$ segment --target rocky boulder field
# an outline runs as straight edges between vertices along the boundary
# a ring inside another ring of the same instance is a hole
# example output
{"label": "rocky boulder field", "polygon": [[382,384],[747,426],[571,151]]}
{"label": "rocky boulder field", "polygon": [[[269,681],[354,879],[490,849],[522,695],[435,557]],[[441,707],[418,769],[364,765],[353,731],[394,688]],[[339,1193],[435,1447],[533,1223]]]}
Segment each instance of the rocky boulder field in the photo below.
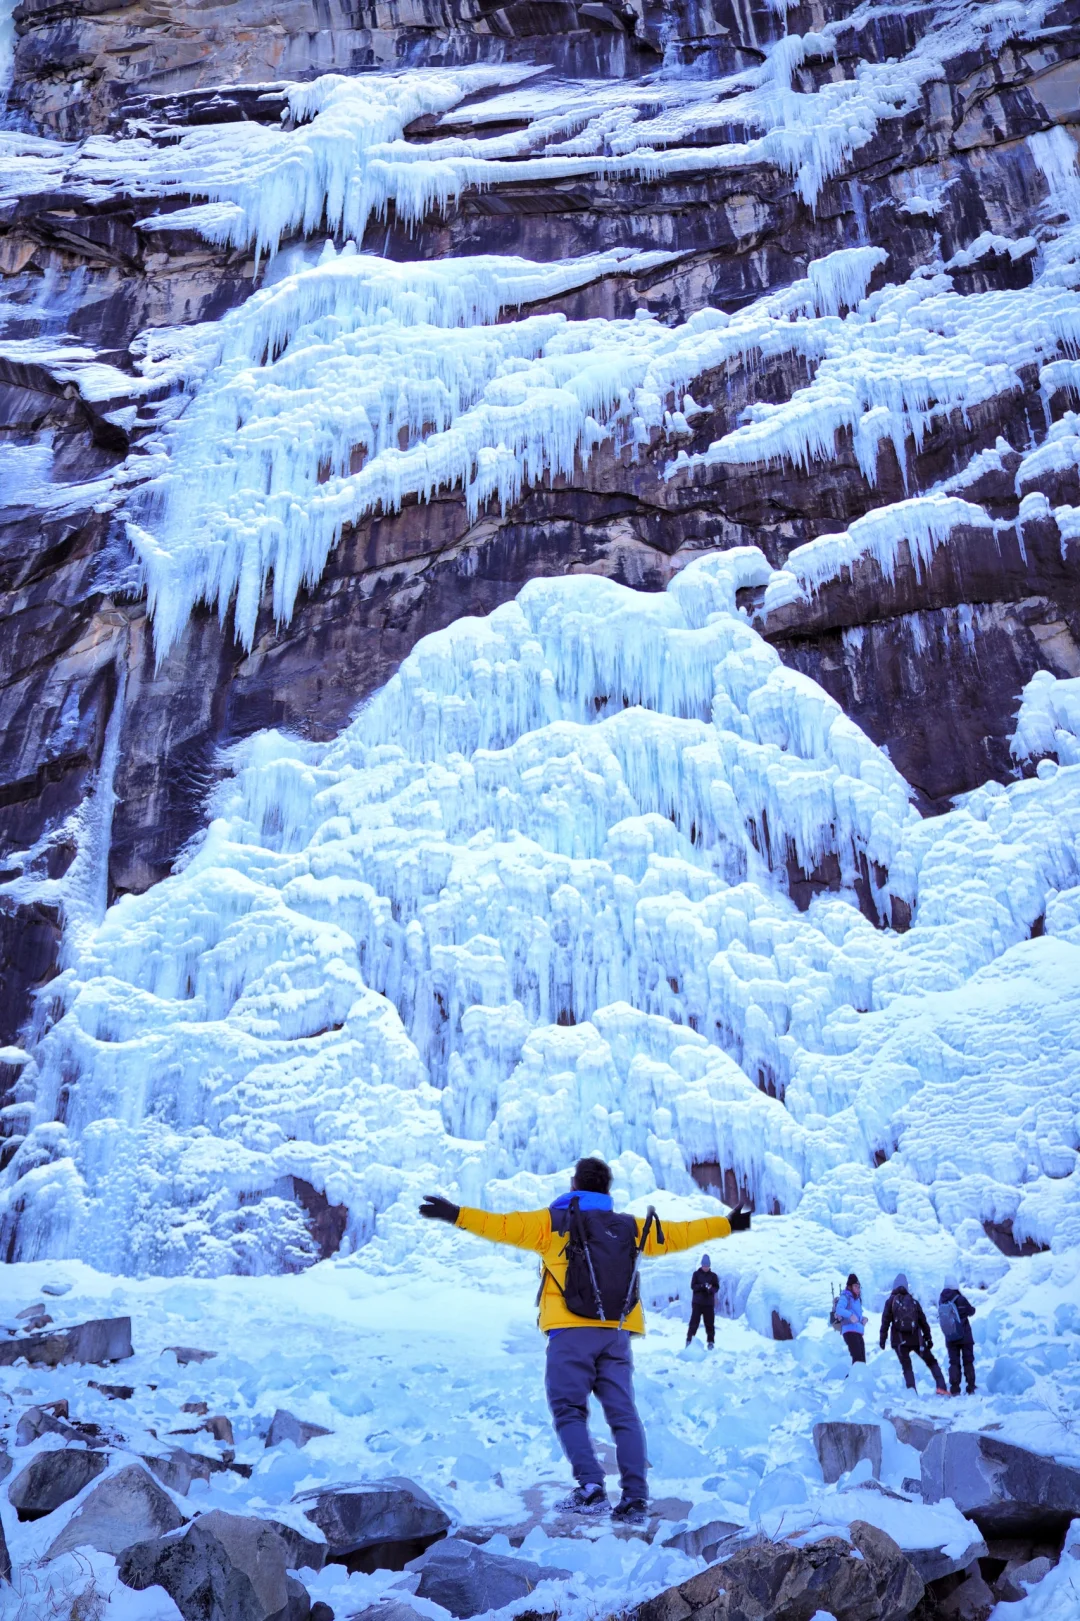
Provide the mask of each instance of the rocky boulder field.
{"label": "rocky boulder field", "polygon": [[[854,1373],[828,1329],[772,1344],[729,1320],[719,1323],[717,1351],[684,1350],[677,1301],[638,1348],[638,1390],[649,1434],[653,1498],[647,1525],[632,1530],[561,1514],[554,1505],[568,1482],[545,1423],[538,1348],[530,1335],[521,1265],[477,1288],[467,1317],[444,1317],[450,1300],[435,1266],[420,1276],[436,1334],[424,1330],[413,1291],[339,1263],[278,1284],[270,1301],[242,1282],[119,1285],[78,1269],[12,1268],[13,1291],[53,1321],[28,1333],[9,1309],[0,1382],[0,1519],[4,1532],[0,1614],[22,1619],[51,1614],[115,1621],[431,1621],[614,1614],[637,1621],[908,1621],[1068,1621],[1080,1597],[1080,1458],[1070,1420],[1080,1379],[1080,1315],[1044,1280],[984,1324],[978,1340],[988,1394],[955,1400],[905,1395],[891,1351]],[[1056,1330],[1050,1357],[1031,1316],[1036,1300]],[[82,1312],[95,1305],[131,1313],[83,1323]]]}

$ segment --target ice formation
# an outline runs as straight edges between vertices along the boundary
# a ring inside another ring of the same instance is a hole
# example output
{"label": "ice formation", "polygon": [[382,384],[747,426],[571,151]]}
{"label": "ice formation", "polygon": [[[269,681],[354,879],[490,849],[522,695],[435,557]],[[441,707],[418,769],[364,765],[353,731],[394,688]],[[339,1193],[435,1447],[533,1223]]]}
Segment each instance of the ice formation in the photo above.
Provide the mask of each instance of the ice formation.
{"label": "ice formation", "polygon": [[[347,1247],[378,1239],[389,1264],[408,1254],[416,1194],[434,1183],[473,1201],[540,1201],[580,1151],[601,1151],[615,1163],[620,1196],[703,1200],[690,1171],[711,1165],[776,1217],[725,1262],[729,1305],[764,1328],[782,1293],[785,1315],[800,1322],[842,1253],[869,1279],[905,1262],[915,1277],[956,1262],[990,1280],[1007,1266],[982,1225],[996,1222],[1055,1250],[1080,1240],[1076,1166],[1077,1044],[1080,1027],[1080,765],[981,790],[948,816],[920,820],[897,771],[821,689],[784,665],[735,608],[735,591],[770,578],[766,559],[752,547],[695,560],[658,596],[595,577],[533,582],[508,606],[425,639],[337,741],[320,747],[262,733],[238,750],[204,839],[175,876],[112,907],[52,991],[64,1013],[39,1042],[21,1085],[27,1134],[4,1178],[20,1256],[65,1252],[117,1270],[215,1272],[301,1266],[314,1255],[294,1191],[301,1182],[348,1211]],[[786,874],[832,865],[842,886],[800,912],[786,893]],[[914,918],[906,934],[879,927],[900,906]]]}
{"label": "ice formation", "polygon": [[[25,136],[1,135],[9,186],[39,185],[94,199],[122,180],[135,197],[208,200],[142,221],[144,232],[195,227],[211,238],[273,255],[283,238],[329,231],[344,239],[209,328],[146,333],[138,381],[56,341],[35,356],[98,402],[180,384],[191,398],[181,413],[170,399],[121,481],[142,486],[126,506],[154,612],[158,653],[169,649],[199,600],[233,613],[241,640],[250,647],[260,596],[271,578],[276,618],[288,621],[300,588],[317,580],[344,527],[413,498],[461,487],[473,516],[491,500],[509,506],[527,485],[568,473],[605,441],[631,454],[666,433],[672,479],[686,479],[700,465],[807,464],[833,455],[838,432],[850,432],[864,475],[873,484],[882,447],[891,442],[902,470],[937,422],[1019,387],[1025,368],[1040,367],[1045,393],[1076,385],[1078,201],[1075,146],[1062,128],[1029,137],[1052,206],[1075,222],[1043,244],[1031,288],[960,296],[940,262],[895,285],[882,248],[851,246],[808,264],[806,277],[731,316],[708,308],[671,327],[640,312],[632,322],[508,314],[603,275],[646,269],[658,256],[598,254],[563,265],[451,258],[402,267],[354,249],[369,222],[393,208],[399,221],[416,221],[470,189],[591,174],[659,177],[763,163],[795,176],[808,202],[883,120],[901,115],[949,55],[978,37],[995,41],[1034,12],[1010,3],[974,8],[960,0],[927,11],[911,53],[803,93],[792,88],[795,68],[832,59],[841,31],[873,11],[867,7],[813,35],[781,37],[757,67],[715,80],[659,75],[644,83],[544,84],[516,66],[411,71],[285,87],[289,117],[279,130],[252,121],[161,136],[94,137],[75,149]],[[694,411],[692,379],[729,360],[763,360],[797,354],[812,377],[783,404],[756,403],[738,426],[695,455],[677,445]],[[433,140],[406,140],[408,122],[426,112],[444,115]],[[717,127],[761,131],[745,140],[702,142]],[[504,93],[461,107],[464,98],[501,85]],[[1028,237],[1001,250],[1026,256],[1037,244]],[[521,126],[487,136],[485,123]],[[1000,248],[989,236],[967,253]]]}
{"label": "ice formation", "polygon": [[[6,1233],[21,1257],[65,1253],[120,1271],[212,1274],[300,1268],[316,1257],[304,1198],[346,1211],[345,1249],[390,1267],[410,1254],[416,1194],[435,1183],[477,1201],[544,1200],[583,1149],[612,1158],[620,1196],[708,1207],[709,1176],[773,1216],[725,1261],[725,1303],[766,1331],[774,1308],[799,1327],[821,1303],[820,1274],[853,1264],[878,1288],[898,1264],[928,1279],[950,1262],[992,1283],[1009,1266],[987,1229],[1059,1252],[1077,1241],[1076,1094],[1080,949],[1080,769],[1073,684],[1036,677],[1023,696],[1013,753],[1036,774],[970,795],[948,815],[922,821],[898,772],[819,687],[785,667],[736,606],[736,590],[762,587],[769,612],[869,558],[890,577],[904,551],[921,571],[958,527],[996,534],[984,510],[947,484],[885,507],[796,549],[778,571],[754,548],[700,557],[656,597],[589,577],[532,583],[514,604],[425,640],[334,743],[316,746],[267,732],[237,748],[205,835],[167,882],[104,910],[108,783],[86,808],[79,866],[60,883],[68,922],[66,969],[41,1006],[11,1119],[21,1143],[0,1177]],[[974,36],[992,43],[1043,8],[954,2],[922,14],[910,54],[797,91],[796,69],[829,62],[866,6],[816,35],[782,37],[755,67],[713,81],[669,75],[600,86],[541,82],[517,66],[422,70],[286,87],[283,123],[91,138],[80,146],[3,133],[5,196],[33,186],[93,200],[118,184],[161,209],[139,225],[156,240],[189,228],[273,262],[258,293],[218,323],[143,334],[134,380],[62,334],[5,347],[149,429],[102,500],[123,503],[164,653],[199,602],[212,603],[249,647],[266,587],[283,622],[346,528],[374,512],[459,488],[471,515],[582,465],[602,442],[633,457],[656,447],[671,482],[704,469],[827,461],[846,431],[870,486],[890,444],[902,471],[939,422],[1040,379],[1046,404],[1078,384],[1080,195],[1075,146],[1062,128],[1028,138],[1050,222],[1036,240],[985,234],[951,262],[960,270],[993,253],[1034,260],[1030,287],[960,296],[940,259],[898,284],[884,250],[865,241],[809,262],[803,276],[731,315],[709,307],[672,326],[654,318],[572,320],[531,309],[596,280],[656,269],[667,256],[618,250],[553,264],[490,256],[398,264],[357,247],[373,220],[418,221],[473,188],[594,176],[662,176],[765,164],[795,178],[806,202]],[[782,403],[758,403],[704,451],[683,451],[703,371],[798,356],[811,379]],[[1069,413],[1025,454],[1016,479],[1022,520],[1049,506],[1026,482],[1080,462],[1078,420]],[[9,462],[20,488],[35,494],[50,472],[45,446]],[[1056,508],[1063,550],[1080,537],[1080,509]],[[931,218],[939,204],[931,179],[906,207]],[[409,141],[409,122],[441,114],[433,139]]]}

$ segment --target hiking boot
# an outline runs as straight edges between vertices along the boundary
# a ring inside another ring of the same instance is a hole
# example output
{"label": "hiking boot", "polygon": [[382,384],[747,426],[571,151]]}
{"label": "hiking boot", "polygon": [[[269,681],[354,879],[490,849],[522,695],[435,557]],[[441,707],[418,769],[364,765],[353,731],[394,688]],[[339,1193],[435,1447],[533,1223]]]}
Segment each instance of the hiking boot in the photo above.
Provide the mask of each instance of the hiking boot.
{"label": "hiking boot", "polygon": [[621,1524],[634,1525],[642,1525],[646,1523],[648,1515],[648,1504],[644,1499],[629,1498],[624,1496],[612,1513],[612,1520]]}
{"label": "hiking boot", "polygon": [[560,1512],[593,1515],[601,1514],[608,1509],[609,1503],[604,1486],[594,1485],[577,1486],[569,1496],[557,1502],[556,1509]]}
{"label": "hiking boot", "polygon": [[936,1389],[936,1394],[939,1396],[949,1397],[950,1393],[947,1389],[939,1385]]}

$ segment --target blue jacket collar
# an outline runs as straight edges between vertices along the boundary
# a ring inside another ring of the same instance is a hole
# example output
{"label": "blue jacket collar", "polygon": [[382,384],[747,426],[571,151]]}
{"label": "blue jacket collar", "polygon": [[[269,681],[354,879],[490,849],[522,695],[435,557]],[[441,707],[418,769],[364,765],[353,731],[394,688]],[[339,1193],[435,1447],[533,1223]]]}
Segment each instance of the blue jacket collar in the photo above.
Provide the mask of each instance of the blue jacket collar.
{"label": "blue jacket collar", "polygon": [[581,1210],[603,1210],[608,1211],[613,1209],[613,1201],[610,1195],[587,1191],[577,1192],[571,1191],[560,1195],[548,1206],[552,1210],[560,1210],[567,1209],[574,1198],[578,1199]]}

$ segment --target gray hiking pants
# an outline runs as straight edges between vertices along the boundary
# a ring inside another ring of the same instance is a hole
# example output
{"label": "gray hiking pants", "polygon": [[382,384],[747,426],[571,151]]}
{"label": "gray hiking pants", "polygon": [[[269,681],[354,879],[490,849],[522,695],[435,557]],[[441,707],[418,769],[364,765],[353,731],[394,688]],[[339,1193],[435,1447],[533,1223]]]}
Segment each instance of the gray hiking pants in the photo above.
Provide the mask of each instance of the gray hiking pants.
{"label": "gray hiking pants", "polygon": [[548,1336],[545,1387],[555,1429],[579,1485],[604,1485],[604,1472],[593,1449],[588,1430],[588,1399],[591,1394],[597,1397],[613,1436],[624,1496],[647,1501],[645,1437],[633,1397],[631,1337],[627,1330],[599,1327],[566,1329]]}

